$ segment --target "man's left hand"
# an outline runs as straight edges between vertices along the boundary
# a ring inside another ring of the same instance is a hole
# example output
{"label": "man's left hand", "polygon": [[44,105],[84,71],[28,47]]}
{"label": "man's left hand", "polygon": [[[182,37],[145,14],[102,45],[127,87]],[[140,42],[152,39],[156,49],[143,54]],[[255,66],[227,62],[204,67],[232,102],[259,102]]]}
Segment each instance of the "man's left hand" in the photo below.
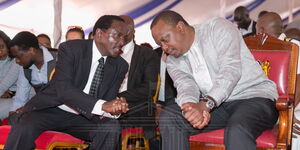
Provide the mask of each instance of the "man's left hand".
{"label": "man's left hand", "polygon": [[209,125],[208,124],[210,120],[210,109],[206,107],[206,103],[204,102],[200,102],[196,103],[188,102],[189,103],[184,103],[181,108],[183,110],[184,114],[184,116],[190,123],[195,128],[201,129],[207,125]]}
{"label": "man's left hand", "polygon": [[8,90],[7,91],[6,90],[0,98],[12,98],[12,95],[14,93]]}

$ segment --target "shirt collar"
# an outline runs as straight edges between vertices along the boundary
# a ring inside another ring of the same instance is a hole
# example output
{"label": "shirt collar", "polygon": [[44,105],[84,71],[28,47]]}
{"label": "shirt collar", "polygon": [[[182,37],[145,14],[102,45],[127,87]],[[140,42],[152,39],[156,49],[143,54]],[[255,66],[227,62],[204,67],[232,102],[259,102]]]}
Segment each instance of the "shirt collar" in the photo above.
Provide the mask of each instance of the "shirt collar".
{"label": "shirt collar", "polygon": [[190,50],[198,45],[198,38],[197,37],[198,33],[198,29],[197,31],[194,25],[193,27],[195,32],[194,36],[194,40],[190,48],[187,52],[183,54],[183,56],[187,56],[188,54],[189,52],[190,54]]}
{"label": "shirt collar", "polygon": [[133,51],[134,47],[134,43],[132,39],[129,43],[122,47],[123,53],[123,54],[127,54],[128,52]]}
{"label": "shirt collar", "polygon": [[[48,49],[42,46],[40,46],[40,49],[42,49],[43,55],[44,64],[46,64],[52,60],[54,59],[52,55],[48,50]],[[33,65],[30,67],[28,68],[32,69],[35,67]]]}
{"label": "shirt collar", "polygon": [[0,63],[4,63],[8,61],[10,58],[8,55],[4,60],[0,60]]}
{"label": "shirt collar", "polygon": [[92,55],[92,63],[93,63],[97,61],[102,57],[104,58],[104,63],[105,63],[107,56],[102,56],[102,55],[98,49],[96,45],[95,40],[93,40]]}
{"label": "shirt collar", "polygon": [[286,37],[287,36],[283,33],[282,32],[278,38],[280,40],[284,40]]}

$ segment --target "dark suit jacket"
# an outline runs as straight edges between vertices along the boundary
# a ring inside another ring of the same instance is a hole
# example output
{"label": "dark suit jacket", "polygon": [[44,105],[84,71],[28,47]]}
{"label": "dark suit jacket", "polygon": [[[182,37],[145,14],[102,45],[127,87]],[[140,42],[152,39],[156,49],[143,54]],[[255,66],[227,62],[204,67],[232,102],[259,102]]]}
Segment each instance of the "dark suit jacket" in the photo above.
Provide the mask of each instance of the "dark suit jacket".
{"label": "dark suit jacket", "polygon": [[252,25],[251,29],[252,27],[252,32],[247,34],[243,35],[243,38],[254,35],[256,35],[256,23],[254,20]]}
{"label": "dark suit jacket", "polygon": [[52,79],[46,86],[42,88],[40,92],[29,101],[25,106],[25,111],[39,110],[51,107],[56,107],[64,103],[87,118],[92,118],[93,115],[91,113],[95,104],[98,99],[108,100],[112,100],[116,98],[118,91],[128,69],[128,65],[126,61],[122,58],[120,56],[115,58],[107,57],[104,68],[104,76],[101,89],[97,93],[97,99],[83,92],[88,79],[91,66],[92,56],[92,40],[73,40],[62,43],[59,47],[58,60],[55,73]]}
{"label": "dark suit jacket", "polygon": [[[130,110],[119,119],[126,120],[134,119],[135,121],[128,123],[134,126],[148,126],[145,124],[148,124],[147,120],[154,120],[154,113],[147,113],[152,110],[148,109],[154,107],[149,107],[149,101],[152,101],[152,97],[155,93],[157,81],[157,78],[159,70],[159,60],[157,55],[152,49],[143,46],[135,45],[131,61],[129,70],[128,79],[127,90],[119,94],[120,97],[125,97],[129,105]],[[151,122],[154,123],[154,121]]]}

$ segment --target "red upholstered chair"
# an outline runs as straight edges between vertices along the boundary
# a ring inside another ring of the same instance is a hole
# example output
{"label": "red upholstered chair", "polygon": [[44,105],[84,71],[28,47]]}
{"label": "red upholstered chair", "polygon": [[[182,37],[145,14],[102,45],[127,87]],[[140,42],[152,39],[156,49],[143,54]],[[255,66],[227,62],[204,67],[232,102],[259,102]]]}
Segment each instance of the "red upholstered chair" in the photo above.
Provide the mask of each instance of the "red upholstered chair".
{"label": "red upholstered chair", "polygon": [[[245,41],[248,47],[251,51],[256,60],[261,63],[263,69],[270,79],[276,83],[279,94],[279,98],[276,102],[276,107],[279,112],[279,123],[275,127],[264,132],[260,135],[256,141],[257,143],[257,149],[279,150],[283,150],[288,149],[291,143],[291,131],[292,123],[293,105],[293,101],[295,97],[296,81],[297,64],[298,52],[298,46],[292,43],[288,42],[281,41],[275,38],[264,35],[258,35],[245,38]],[[223,143],[224,139],[223,137],[224,133],[224,129],[221,129],[213,131],[199,134],[190,137],[190,142],[191,150],[201,149],[210,150],[221,150],[225,149]]]}
{"label": "red upholstered chair", "polygon": [[[41,150],[53,150],[51,149],[56,148],[73,149],[82,150],[88,147],[89,146],[83,143],[85,142],[81,140],[71,136],[71,135],[63,133],[52,131],[45,131],[47,132],[43,132],[35,141],[36,147],[36,149]],[[12,126],[6,125],[2,126],[0,126],[0,149],[3,149],[5,143],[11,127]]]}
{"label": "red upholstered chair", "polygon": [[2,121],[2,124],[0,125],[8,125],[8,118],[4,118]]}

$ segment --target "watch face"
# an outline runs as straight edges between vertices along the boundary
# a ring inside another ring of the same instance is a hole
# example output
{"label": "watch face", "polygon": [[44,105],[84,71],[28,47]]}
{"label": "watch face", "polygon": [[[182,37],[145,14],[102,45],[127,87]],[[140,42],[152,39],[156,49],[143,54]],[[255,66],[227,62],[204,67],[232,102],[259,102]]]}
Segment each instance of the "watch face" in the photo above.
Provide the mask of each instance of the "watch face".
{"label": "watch face", "polygon": [[211,109],[215,107],[215,103],[213,101],[209,100],[206,102],[206,108],[207,106],[210,110]]}

